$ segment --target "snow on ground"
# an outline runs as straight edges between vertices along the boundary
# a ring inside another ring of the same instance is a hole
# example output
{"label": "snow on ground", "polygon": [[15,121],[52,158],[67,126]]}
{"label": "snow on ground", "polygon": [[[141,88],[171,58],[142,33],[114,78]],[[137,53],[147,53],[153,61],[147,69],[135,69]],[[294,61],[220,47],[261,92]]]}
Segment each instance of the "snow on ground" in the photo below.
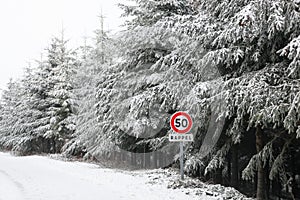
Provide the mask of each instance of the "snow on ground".
{"label": "snow on ground", "polygon": [[[175,170],[170,168],[168,169],[161,169],[146,171],[141,171],[139,176],[148,177],[147,183],[156,185],[159,184],[165,187],[175,190],[183,191],[185,194],[203,196],[207,196],[203,199],[231,200],[253,200],[247,197],[235,189],[231,187],[226,187],[219,184],[210,184],[204,183],[198,179],[189,177],[186,176],[183,181],[179,180],[178,169]],[[136,175],[139,172],[135,172]]]}
{"label": "snow on ground", "polygon": [[205,200],[220,199],[215,197],[207,196],[203,194],[198,195],[194,194],[188,194],[184,189],[167,189],[167,182],[163,181],[159,184],[149,184],[152,177],[151,172],[140,171],[138,172],[127,172],[102,168],[97,165],[75,162],[66,162],[39,156],[15,157],[5,153],[0,153],[0,200],[188,200],[201,199]]}

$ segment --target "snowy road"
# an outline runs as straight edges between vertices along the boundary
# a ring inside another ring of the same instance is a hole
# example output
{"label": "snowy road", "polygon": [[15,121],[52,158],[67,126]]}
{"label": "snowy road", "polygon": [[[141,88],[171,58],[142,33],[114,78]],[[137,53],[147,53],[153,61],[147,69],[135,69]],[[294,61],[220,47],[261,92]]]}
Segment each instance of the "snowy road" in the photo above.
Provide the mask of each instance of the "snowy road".
{"label": "snowy road", "polygon": [[142,176],[133,176],[127,173],[118,172],[110,169],[104,169],[100,168],[96,165],[76,162],[65,162],[39,156],[15,157],[5,153],[0,153],[0,200],[143,200],[183,200],[196,199],[196,197],[189,196],[178,190],[171,190],[159,185],[151,185],[146,183],[146,178]]}

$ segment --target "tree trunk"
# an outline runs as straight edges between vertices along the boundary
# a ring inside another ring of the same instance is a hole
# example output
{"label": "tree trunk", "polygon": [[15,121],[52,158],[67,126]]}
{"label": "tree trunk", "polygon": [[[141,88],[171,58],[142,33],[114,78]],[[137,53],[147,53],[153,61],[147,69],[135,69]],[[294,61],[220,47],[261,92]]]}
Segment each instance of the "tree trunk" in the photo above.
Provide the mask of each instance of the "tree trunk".
{"label": "tree trunk", "polygon": [[151,158],[149,153],[145,153],[145,168],[147,169],[151,168]]}
{"label": "tree trunk", "polygon": [[139,168],[142,169],[143,168],[144,160],[144,155],[145,154],[141,153],[137,155],[139,155]]}
{"label": "tree trunk", "polygon": [[222,175],[222,170],[223,169],[219,168],[217,169],[216,170],[216,171],[214,175],[214,182],[217,184],[222,184],[223,181],[221,180],[223,180]]}
{"label": "tree trunk", "polygon": [[237,190],[238,188],[239,175],[238,162],[238,146],[236,145],[235,144],[232,148],[231,161],[232,165],[231,163],[231,183],[232,187],[236,188]]}
{"label": "tree trunk", "polygon": [[271,183],[269,178],[267,176],[269,173],[269,166],[267,162],[265,169],[265,177],[266,185],[265,183],[266,187],[265,186],[266,194],[266,198],[269,199],[270,197],[270,187]]}
{"label": "tree trunk", "polygon": [[131,165],[134,167],[136,167],[136,153],[132,153],[131,156]]}
{"label": "tree trunk", "polygon": [[227,157],[227,169],[228,167],[227,175],[228,179],[225,185],[226,186],[232,186],[232,182],[231,178],[232,174],[231,170],[232,166],[231,159],[231,152]]}
{"label": "tree trunk", "polygon": [[297,152],[293,151],[289,151],[291,152],[289,153],[291,156],[291,164],[292,178],[293,182],[292,180],[292,188],[291,195],[294,200],[295,198],[295,191],[297,191],[297,190],[295,182],[296,179],[295,174],[296,174],[295,169],[296,164],[295,161],[295,153]]}
{"label": "tree trunk", "polygon": [[155,170],[157,167],[157,163],[158,159],[157,152],[154,152],[153,159],[153,166]]}
{"label": "tree trunk", "polygon": [[112,161],[115,162],[117,159],[117,155],[116,157],[117,153],[114,149],[112,156],[113,157]]}
{"label": "tree trunk", "polygon": [[[266,185],[265,176],[265,172],[264,170],[262,161],[258,160],[257,178],[257,191],[256,196],[257,200],[265,200],[266,198],[266,194],[265,183]],[[256,132],[256,148],[258,154],[263,148],[264,147],[263,138],[261,127],[257,127]]]}
{"label": "tree trunk", "polygon": [[162,154],[164,153],[160,152],[159,151],[158,157],[159,167],[163,167],[163,158]]}
{"label": "tree trunk", "polygon": [[278,198],[279,200],[280,198],[278,197],[281,197],[280,190],[281,192],[281,189],[279,175],[277,175],[275,179],[271,182],[271,190],[272,194]]}
{"label": "tree trunk", "polygon": [[123,157],[124,159],[123,155],[124,157],[122,150],[120,153],[120,163],[123,163]]}

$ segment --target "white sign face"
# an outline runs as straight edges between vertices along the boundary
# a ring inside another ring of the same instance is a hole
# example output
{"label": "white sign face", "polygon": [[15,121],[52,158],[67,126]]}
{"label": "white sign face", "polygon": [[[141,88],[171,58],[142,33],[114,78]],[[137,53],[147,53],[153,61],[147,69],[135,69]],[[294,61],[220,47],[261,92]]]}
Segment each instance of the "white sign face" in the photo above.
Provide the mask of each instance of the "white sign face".
{"label": "white sign face", "polygon": [[177,113],[173,114],[170,120],[170,125],[173,131],[180,134],[184,134],[188,133],[191,129],[193,124],[191,116],[187,113],[185,112],[181,112],[182,111],[178,112],[175,112]]}
{"label": "white sign face", "polygon": [[182,142],[186,141],[187,142],[192,142],[194,138],[193,139],[193,134],[169,134],[169,141],[172,142]]}
{"label": "white sign face", "polygon": [[180,131],[181,131],[185,130],[188,126],[189,125],[188,118],[185,116],[181,115],[177,117],[176,116],[175,123],[175,127]]}

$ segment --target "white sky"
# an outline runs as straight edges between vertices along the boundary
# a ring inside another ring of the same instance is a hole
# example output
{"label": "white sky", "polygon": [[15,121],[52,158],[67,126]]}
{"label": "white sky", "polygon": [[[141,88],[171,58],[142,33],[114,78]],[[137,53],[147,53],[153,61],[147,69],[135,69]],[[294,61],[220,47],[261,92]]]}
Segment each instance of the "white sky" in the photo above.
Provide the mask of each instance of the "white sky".
{"label": "white sky", "polygon": [[24,67],[28,66],[28,62],[32,62],[36,59],[40,59],[41,53],[48,45],[53,36],[59,36],[63,25],[65,29],[66,38],[70,39],[70,46],[82,45],[84,35],[92,37],[95,29],[100,28],[100,22],[98,16],[101,14],[101,6],[106,17],[104,28],[115,31],[119,29],[118,27],[122,24],[123,20],[119,18],[122,12],[116,5],[121,0],[0,0],[0,88],[4,89],[10,78],[17,78],[21,77]]}

